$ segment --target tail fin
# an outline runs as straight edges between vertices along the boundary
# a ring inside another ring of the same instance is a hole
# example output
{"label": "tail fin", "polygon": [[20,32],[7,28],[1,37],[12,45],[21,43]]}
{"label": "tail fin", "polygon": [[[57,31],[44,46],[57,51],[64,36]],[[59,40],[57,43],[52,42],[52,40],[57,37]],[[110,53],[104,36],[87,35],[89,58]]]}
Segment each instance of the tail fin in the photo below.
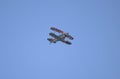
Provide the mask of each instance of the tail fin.
{"label": "tail fin", "polygon": [[48,38],[47,40],[51,43],[56,43],[56,41],[52,38]]}

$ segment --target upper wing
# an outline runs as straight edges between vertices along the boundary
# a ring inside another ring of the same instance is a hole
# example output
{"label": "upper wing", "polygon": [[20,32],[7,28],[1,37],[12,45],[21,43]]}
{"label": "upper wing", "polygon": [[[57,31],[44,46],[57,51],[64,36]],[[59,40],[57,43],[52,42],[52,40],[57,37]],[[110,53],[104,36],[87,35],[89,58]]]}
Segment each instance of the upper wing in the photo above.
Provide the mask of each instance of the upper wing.
{"label": "upper wing", "polygon": [[[54,27],[51,27],[50,29],[57,32],[64,34],[64,31],[61,30]],[[65,36],[72,40],[75,39],[70,35],[69,34]]]}
{"label": "upper wing", "polygon": [[51,27],[50,29],[57,32],[62,33],[63,33],[65,32],[61,30],[54,27]]}
{"label": "upper wing", "polygon": [[73,44],[72,43],[68,41],[61,41],[69,45]]}

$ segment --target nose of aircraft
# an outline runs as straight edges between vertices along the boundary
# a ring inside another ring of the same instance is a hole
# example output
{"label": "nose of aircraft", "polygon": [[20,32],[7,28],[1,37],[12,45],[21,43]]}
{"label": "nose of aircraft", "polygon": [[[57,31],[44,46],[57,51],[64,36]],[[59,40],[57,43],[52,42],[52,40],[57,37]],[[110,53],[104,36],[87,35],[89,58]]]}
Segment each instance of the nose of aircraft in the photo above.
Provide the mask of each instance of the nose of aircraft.
{"label": "nose of aircraft", "polygon": [[69,33],[65,33],[65,35],[69,35]]}

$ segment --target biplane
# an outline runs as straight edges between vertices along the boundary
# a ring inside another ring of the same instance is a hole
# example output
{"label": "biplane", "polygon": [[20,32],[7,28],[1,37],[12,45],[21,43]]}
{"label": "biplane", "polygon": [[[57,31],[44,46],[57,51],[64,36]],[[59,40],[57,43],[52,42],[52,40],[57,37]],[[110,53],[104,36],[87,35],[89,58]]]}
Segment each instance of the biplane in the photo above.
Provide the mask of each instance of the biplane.
{"label": "biplane", "polygon": [[49,28],[53,31],[60,33],[60,35],[56,35],[56,34],[51,32],[51,33],[48,34],[52,37],[54,38],[48,38],[47,40],[51,43],[55,43],[59,41],[60,41],[69,45],[73,44],[72,43],[66,40],[65,39],[65,38],[69,38],[71,40],[75,39],[70,35],[68,34],[70,33],[67,33],[61,30],[54,27]]}

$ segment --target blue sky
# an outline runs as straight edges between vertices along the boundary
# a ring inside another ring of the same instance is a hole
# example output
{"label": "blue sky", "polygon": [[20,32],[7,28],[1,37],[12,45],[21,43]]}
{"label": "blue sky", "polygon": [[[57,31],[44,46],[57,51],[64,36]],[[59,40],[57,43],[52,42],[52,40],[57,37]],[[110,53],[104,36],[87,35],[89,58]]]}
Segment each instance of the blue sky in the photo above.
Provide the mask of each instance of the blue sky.
{"label": "blue sky", "polygon": [[[1,0],[0,3],[0,79],[120,79],[120,0]],[[48,33],[51,32],[49,28],[52,26],[54,26],[63,30],[70,33],[75,39],[72,41],[73,45],[67,45],[63,43],[59,42],[55,44],[50,45],[47,39],[49,37]]]}

